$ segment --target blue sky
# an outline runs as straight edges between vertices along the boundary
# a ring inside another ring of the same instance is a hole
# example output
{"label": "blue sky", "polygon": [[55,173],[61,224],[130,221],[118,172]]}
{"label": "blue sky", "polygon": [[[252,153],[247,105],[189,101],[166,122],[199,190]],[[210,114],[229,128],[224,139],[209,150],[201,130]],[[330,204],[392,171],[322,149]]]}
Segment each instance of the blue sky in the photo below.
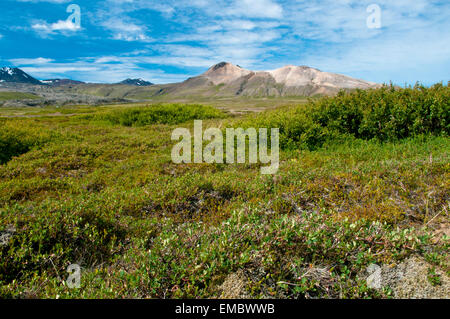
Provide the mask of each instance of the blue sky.
{"label": "blue sky", "polygon": [[[417,81],[427,84],[450,80],[450,1],[416,0],[326,0],[322,1],[248,0],[193,0],[189,1],[115,0],[90,1],[84,0],[0,0],[0,66],[17,66],[39,79],[62,77],[91,82],[112,83],[128,78],[142,78],[157,83],[167,83],[180,81],[203,72],[210,66],[221,61],[228,61],[251,70],[271,70],[288,64],[313,66],[324,71],[340,73],[379,83],[392,81],[397,84],[413,84]],[[371,4],[377,4],[381,9],[381,28],[368,28],[366,21],[370,14],[366,8]],[[81,27],[68,20],[67,6],[76,3],[81,9]]]}

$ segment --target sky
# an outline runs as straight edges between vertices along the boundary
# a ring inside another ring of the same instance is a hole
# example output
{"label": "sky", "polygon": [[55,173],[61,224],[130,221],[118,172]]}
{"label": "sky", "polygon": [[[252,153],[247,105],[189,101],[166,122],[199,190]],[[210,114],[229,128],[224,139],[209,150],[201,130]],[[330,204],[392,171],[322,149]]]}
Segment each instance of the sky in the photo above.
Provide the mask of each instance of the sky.
{"label": "sky", "polygon": [[147,0],[0,0],[0,66],[19,67],[38,79],[65,78],[98,83],[114,83],[129,78],[141,78],[156,83],[178,82],[199,74],[218,62],[227,61],[251,70],[271,70],[287,65],[305,65],[329,72],[339,73],[378,83],[413,84],[418,81],[426,85],[450,81],[450,1],[418,0],[325,0],[321,1],[253,0],[192,0],[188,1],[168,0],[159,1]]}

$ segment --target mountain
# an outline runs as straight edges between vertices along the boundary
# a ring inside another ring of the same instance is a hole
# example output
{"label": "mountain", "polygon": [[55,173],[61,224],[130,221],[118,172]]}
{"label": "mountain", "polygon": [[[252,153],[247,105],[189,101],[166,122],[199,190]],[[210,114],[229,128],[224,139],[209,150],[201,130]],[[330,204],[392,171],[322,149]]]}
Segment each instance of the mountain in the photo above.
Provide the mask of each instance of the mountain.
{"label": "mountain", "polygon": [[84,82],[68,79],[47,79],[49,80],[45,80],[39,81],[42,83],[53,86],[71,85],[75,85],[84,84]]}
{"label": "mountain", "polygon": [[[352,78],[344,75],[326,72],[306,66],[300,66],[288,65],[274,70],[264,71],[252,71],[227,62],[221,62],[211,67],[203,73],[197,76],[189,78],[183,82],[158,85],[139,79],[128,79],[116,84],[104,84],[86,83],[65,79],[53,79],[41,81],[36,80],[19,69],[4,68],[0,70],[0,82],[0,87],[37,94],[41,96],[51,97],[56,94],[63,100],[76,102],[86,100],[87,96],[118,100],[137,101],[152,99],[171,101],[178,100],[191,100],[206,99],[219,101],[234,98],[244,97],[255,98],[278,97],[294,98],[318,95],[334,95],[341,90],[366,89],[379,87],[379,84]],[[11,81],[20,81],[17,83],[8,83]],[[42,84],[38,86],[29,84]]]}
{"label": "mountain", "polygon": [[374,86],[377,84],[352,78],[347,76],[333,73],[323,72],[317,69],[304,66],[296,66],[291,65],[267,72],[274,78],[276,83],[280,83],[288,87],[300,87],[308,85],[323,87],[343,89],[350,89],[361,88],[366,89]]}
{"label": "mountain", "polygon": [[200,75],[189,79],[167,90],[172,95],[183,96],[191,94],[222,97],[231,96],[265,97],[270,96],[310,96],[319,94],[328,95],[334,94],[343,89],[365,89],[377,87],[379,84],[356,79],[343,75],[325,72],[310,67],[289,65],[275,70],[267,71],[255,71],[247,70],[227,62],[221,62],[211,67],[204,73]]}
{"label": "mountain", "polygon": [[11,82],[18,83],[35,84],[38,85],[42,84],[40,81],[34,78],[18,68],[17,68],[4,67],[0,69],[0,81],[1,83],[5,82],[7,83]]}
{"label": "mountain", "polygon": [[149,86],[154,85],[153,83],[146,81],[140,78],[138,79],[134,79],[128,78],[130,79],[127,79],[118,83],[119,84],[131,85],[136,86]]}
{"label": "mountain", "polygon": [[221,84],[229,84],[236,80],[247,76],[252,74],[254,72],[241,68],[240,66],[236,66],[230,63],[222,62],[215,65],[210,68],[204,73],[201,76],[206,78],[216,85]]}

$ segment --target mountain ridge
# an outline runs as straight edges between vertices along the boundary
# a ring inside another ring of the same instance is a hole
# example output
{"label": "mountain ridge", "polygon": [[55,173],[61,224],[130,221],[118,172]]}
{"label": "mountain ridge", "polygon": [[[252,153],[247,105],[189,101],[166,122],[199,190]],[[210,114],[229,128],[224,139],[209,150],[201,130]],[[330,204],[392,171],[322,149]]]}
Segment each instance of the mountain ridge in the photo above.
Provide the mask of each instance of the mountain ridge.
{"label": "mountain ridge", "polygon": [[61,79],[57,78],[55,79],[51,79],[41,80],[40,82],[45,84],[53,86],[72,85],[85,84],[85,82],[69,79]]}
{"label": "mountain ridge", "polygon": [[349,77],[349,76],[334,73],[324,72],[317,69],[306,66],[302,66],[288,65],[274,70],[264,71],[254,71],[248,70],[228,62],[220,62],[198,76],[190,78],[178,84],[174,84],[174,88],[167,89],[171,94],[178,95],[186,95],[191,91],[201,95],[222,97],[223,96],[246,96],[250,97],[285,96],[310,96],[319,94],[330,95],[337,93],[340,89],[366,89],[378,87],[379,84]]}
{"label": "mountain ridge", "polygon": [[116,84],[132,85],[137,86],[149,86],[154,85],[154,83],[144,80],[141,78],[131,79],[133,78],[129,78],[127,79],[122,81]]}
{"label": "mountain ridge", "polygon": [[23,83],[30,84],[39,85],[42,83],[41,82],[33,77],[26,73],[22,70],[18,68],[7,67],[3,67],[1,68],[0,69],[0,83],[8,82],[17,83]]}
{"label": "mountain ridge", "polygon": [[[191,77],[182,82],[165,84],[154,84],[141,79],[127,79],[119,83],[111,84],[86,83],[67,79],[58,79],[39,81],[19,69],[2,68],[6,85],[0,82],[0,87],[17,87],[24,91],[35,92],[49,90],[61,94],[78,94],[100,96],[118,99],[144,100],[157,98],[178,99],[212,98],[245,97],[259,98],[264,97],[290,97],[322,95],[334,95],[341,90],[368,89],[381,86],[375,83],[353,78],[345,75],[326,72],[306,66],[287,65],[274,70],[262,71],[254,71],[246,69],[228,62],[220,62],[210,67],[203,73],[197,76]],[[19,80],[25,82],[13,83],[14,80]],[[25,88],[31,84],[35,88]],[[13,78],[10,73],[18,75]]]}

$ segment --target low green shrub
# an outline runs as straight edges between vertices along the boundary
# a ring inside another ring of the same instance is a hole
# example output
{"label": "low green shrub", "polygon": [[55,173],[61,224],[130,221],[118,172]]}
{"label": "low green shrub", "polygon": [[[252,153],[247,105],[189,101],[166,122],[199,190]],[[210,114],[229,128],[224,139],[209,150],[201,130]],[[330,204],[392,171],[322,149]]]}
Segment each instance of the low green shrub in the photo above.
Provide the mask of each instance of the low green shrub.
{"label": "low green shrub", "polygon": [[222,118],[226,115],[221,111],[210,106],[205,106],[196,104],[192,105],[182,104],[160,104],[148,107],[137,107],[111,111],[96,116],[95,119],[105,120],[115,125],[132,126],[142,126],[154,124],[176,124],[185,122],[191,120],[195,120],[217,118]]}
{"label": "low green shrub", "polygon": [[28,93],[19,92],[7,91],[3,91],[5,92],[0,92],[0,101],[12,100],[31,99],[39,99],[40,97],[34,94]]}
{"label": "low green shrub", "polygon": [[34,147],[39,146],[50,140],[51,134],[47,132],[34,130],[27,130],[24,128],[18,128],[8,123],[0,123],[0,165],[4,164],[10,160],[14,157],[26,153]]}
{"label": "low green shrub", "polygon": [[58,269],[64,269],[70,264],[75,262],[92,265],[108,260],[114,255],[116,243],[124,239],[126,231],[117,221],[113,214],[105,212],[98,208],[86,207],[76,210],[80,206],[58,207],[53,206],[45,201],[40,208],[43,212],[36,214],[32,208],[25,208],[17,206],[9,208],[16,213],[8,216],[0,224],[0,230],[7,229],[7,223],[14,226],[14,233],[9,243],[0,247],[0,282],[9,282],[18,278],[25,279],[27,275],[37,275],[44,271],[56,272],[52,275],[58,276]]}
{"label": "low green shrub", "polygon": [[448,136],[450,129],[450,90],[448,85],[437,84],[429,88],[417,85],[413,88],[398,88],[391,86],[385,86],[378,89],[349,92],[341,91],[336,97],[327,97],[317,100],[311,101],[307,104],[291,108],[282,112],[278,110],[257,115],[238,124],[244,127],[263,127],[280,129],[280,147],[284,149],[306,149],[313,150],[322,146],[325,142],[344,138],[357,138],[366,140],[375,139],[381,141],[391,141],[423,135],[439,135]]}
{"label": "low green shrub", "polygon": [[327,98],[317,101],[312,109],[311,116],[314,122],[320,123],[320,125],[345,134],[350,134],[358,138],[367,139],[392,140],[401,139],[422,134],[430,134],[439,135],[443,133],[448,134],[450,126],[450,90],[448,86],[437,84],[429,88],[419,85],[412,88],[405,88],[399,89],[392,86],[387,86],[374,90],[357,90],[351,93],[340,92],[336,98]]}

